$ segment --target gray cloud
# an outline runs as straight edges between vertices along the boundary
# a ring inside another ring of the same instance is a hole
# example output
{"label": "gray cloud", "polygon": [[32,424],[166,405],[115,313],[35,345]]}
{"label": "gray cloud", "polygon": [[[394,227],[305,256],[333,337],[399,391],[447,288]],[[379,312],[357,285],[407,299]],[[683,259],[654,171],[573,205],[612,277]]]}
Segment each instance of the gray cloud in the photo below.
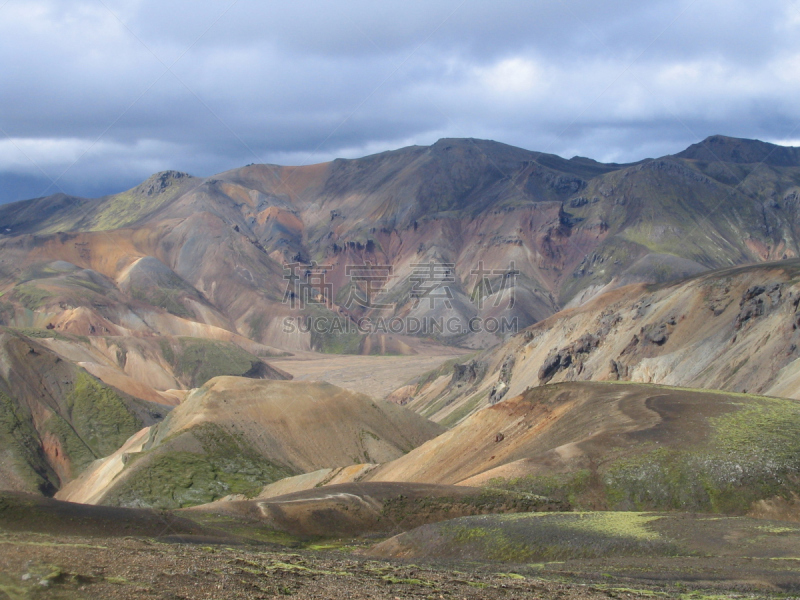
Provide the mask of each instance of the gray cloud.
{"label": "gray cloud", "polygon": [[0,147],[0,202],[62,190],[87,196],[122,190],[160,169],[177,168],[203,176],[252,162],[309,163],[344,156],[352,157],[414,143],[427,144],[446,136],[481,137],[568,156],[579,154],[603,160],[627,161],[673,152],[716,132],[788,143],[800,138],[797,98],[800,87],[800,6],[793,0],[742,1],[698,0],[611,1],[562,0],[481,2],[475,0],[386,2],[302,0],[290,3],[220,0],[156,2],[152,0],[11,0],[0,11]]}

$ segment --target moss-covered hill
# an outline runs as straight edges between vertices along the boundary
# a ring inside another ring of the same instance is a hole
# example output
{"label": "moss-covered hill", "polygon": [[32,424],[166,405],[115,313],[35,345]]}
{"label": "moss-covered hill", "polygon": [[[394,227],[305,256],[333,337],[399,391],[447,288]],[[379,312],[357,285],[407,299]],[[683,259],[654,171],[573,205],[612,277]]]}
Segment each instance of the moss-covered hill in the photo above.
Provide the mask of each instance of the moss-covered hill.
{"label": "moss-covered hill", "polygon": [[[387,540],[368,551],[372,557],[418,559],[451,559],[510,563],[514,564],[535,563],[541,568],[547,563],[572,561],[577,570],[597,573],[598,566],[592,560],[603,559],[602,571],[608,568],[606,561],[623,558],[645,558],[658,564],[664,558],[674,559],[674,563],[662,562],[660,575],[669,568],[681,568],[680,557],[693,558],[696,567],[699,557],[777,561],[795,561],[800,547],[800,524],[777,521],[698,515],[628,512],[580,512],[576,513],[546,513],[465,517],[441,523],[426,525]],[[639,564],[643,571],[660,571],[653,565]],[[621,561],[619,567],[624,570],[632,561]]]}
{"label": "moss-covered hill", "polygon": [[399,457],[441,432],[442,428],[405,409],[324,383],[255,380],[220,376],[194,392],[161,423],[152,428],[141,452],[127,454],[122,472],[110,481],[91,477],[75,482],[70,491],[72,495],[92,496],[109,505],[175,508],[206,503],[231,494],[256,495],[266,485],[284,477],[328,467],[337,467],[368,462],[381,463]]}

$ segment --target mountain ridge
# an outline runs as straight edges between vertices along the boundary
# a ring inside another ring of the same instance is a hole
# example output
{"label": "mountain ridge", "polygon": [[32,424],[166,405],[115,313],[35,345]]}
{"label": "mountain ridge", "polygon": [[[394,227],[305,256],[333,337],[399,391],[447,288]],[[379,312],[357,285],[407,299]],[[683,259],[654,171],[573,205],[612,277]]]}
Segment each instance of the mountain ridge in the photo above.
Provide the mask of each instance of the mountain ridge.
{"label": "mountain ridge", "polygon": [[[387,336],[356,335],[336,340],[325,334],[284,334],[283,319],[312,314],[285,306],[285,265],[294,262],[330,265],[331,303],[314,313],[353,320],[382,315],[370,307],[344,305],[353,292],[365,290],[346,273],[351,265],[387,265],[393,273],[381,282],[382,296],[396,305],[390,316],[422,318],[440,313],[420,307],[409,294],[414,265],[430,262],[453,265],[452,314],[461,321],[506,316],[524,327],[574,303],[626,283],[663,281],[702,270],[800,255],[800,168],[781,154],[781,147],[756,141],[714,136],[676,155],[625,164],[604,164],[581,158],[568,159],[485,140],[445,138],[430,146],[413,146],[356,159],[341,159],[309,166],[250,165],[203,179],[173,171],[159,173],[124,193],[88,201],[60,195],[0,206],[0,249],[8,259],[0,262],[0,289],[8,306],[3,323],[14,327],[32,319],[23,309],[33,310],[37,319],[63,328],[62,305],[81,306],[89,320],[130,330],[131,310],[139,324],[132,331],[186,335],[177,330],[196,323],[218,327],[265,344],[287,349],[367,352],[386,347]],[[21,281],[25,268],[47,267],[52,260],[63,260],[86,272],[99,272],[117,307],[114,312],[83,300],[72,278]],[[133,264],[149,265],[145,278],[175,280],[167,296],[118,288],[124,272]],[[475,348],[493,345],[506,334],[469,333],[440,336],[438,341]],[[513,263],[519,272],[515,282],[516,305],[498,308],[500,279]],[[489,302],[476,306],[474,270],[483,263],[491,273]],[[174,324],[147,325],[154,318],[141,315],[145,307],[148,313],[166,311]],[[701,160],[712,146],[726,162]],[[764,165],[747,161],[768,158]],[[784,148],[788,157],[797,149]]]}

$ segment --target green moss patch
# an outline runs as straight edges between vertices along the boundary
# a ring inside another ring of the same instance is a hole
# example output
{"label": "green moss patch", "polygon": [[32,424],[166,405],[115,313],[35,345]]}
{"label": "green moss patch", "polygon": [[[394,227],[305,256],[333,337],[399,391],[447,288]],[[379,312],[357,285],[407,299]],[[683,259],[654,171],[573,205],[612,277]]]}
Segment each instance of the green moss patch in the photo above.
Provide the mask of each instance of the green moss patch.
{"label": "green moss patch", "polygon": [[37,492],[51,495],[55,492],[58,481],[44,458],[39,442],[38,435],[33,426],[31,416],[21,405],[8,395],[0,392],[0,446],[5,464],[10,466],[13,472],[30,492]]}
{"label": "green moss patch", "polygon": [[36,286],[31,284],[19,284],[13,290],[13,296],[21,305],[30,310],[35,310],[39,308],[49,299],[53,296],[51,293]]}
{"label": "green moss patch", "polygon": [[101,383],[82,370],[78,370],[74,379],[72,392],[65,398],[72,426],[84,442],[97,457],[107,456],[121,447],[128,438],[142,428],[143,424],[131,411],[121,397],[111,388]]}
{"label": "green moss patch", "polygon": [[691,448],[655,448],[637,456],[612,461],[603,478],[609,506],[630,509],[676,509],[726,513],[745,513],[755,501],[776,496],[790,497],[792,493],[800,492],[800,402],[762,397],[748,397],[745,402],[731,402],[735,409],[726,414],[709,419],[712,430],[710,440]]}
{"label": "green moss patch", "polygon": [[591,475],[586,468],[569,473],[548,475],[531,475],[522,477],[505,479],[501,478],[496,478],[489,481],[486,487],[496,489],[535,495],[551,498],[556,501],[564,502],[574,506],[583,507],[583,495],[588,491]]}
{"label": "green moss patch", "polygon": [[54,339],[62,341],[74,341],[81,338],[75,338],[59,333],[54,330],[31,328],[11,328],[9,329],[25,337],[36,339]]}
{"label": "green moss patch", "polygon": [[[231,433],[219,426],[207,423],[168,439],[155,450],[134,455],[134,463],[129,464],[130,474],[105,500],[107,504],[136,507],[152,507],[165,509],[180,508],[208,503],[231,494],[242,494],[250,498],[258,493],[266,485],[293,474],[271,463],[257,452],[241,437]],[[201,452],[180,450],[180,446],[186,446],[186,436],[193,438],[202,448]]]}
{"label": "green moss patch", "polygon": [[659,515],[625,512],[603,512],[599,513],[550,513],[497,515],[461,518],[431,527],[437,532],[433,545],[442,556],[516,563],[593,558],[615,556],[674,556],[681,552],[675,544],[649,525],[659,519]]}
{"label": "green moss patch", "polygon": [[188,386],[194,388],[201,386],[211,379],[218,376],[244,376],[262,364],[261,360],[233,343],[198,338],[182,337],[171,343],[164,338],[159,342],[163,357],[172,365],[176,375]]}

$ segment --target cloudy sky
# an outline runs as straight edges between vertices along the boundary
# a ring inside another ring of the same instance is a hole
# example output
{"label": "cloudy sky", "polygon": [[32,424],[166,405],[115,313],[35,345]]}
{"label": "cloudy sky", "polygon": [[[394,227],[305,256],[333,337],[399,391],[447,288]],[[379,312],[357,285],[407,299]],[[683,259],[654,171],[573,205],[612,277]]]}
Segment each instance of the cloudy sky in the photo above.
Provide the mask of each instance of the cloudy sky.
{"label": "cloudy sky", "polygon": [[0,202],[64,191],[78,195],[99,195],[128,189],[155,171],[177,169],[204,176],[249,163],[309,164],[337,157],[354,157],[412,144],[429,144],[445,136],[486,138],[569,157],[581,155],[607,161],[626,161],[676,152],[708,135],[718,133],[800,145],[800,21],[800,0],[648,0],[536,0],[487,2],[475,0],[335,1],[175,0],[0,0]]}

